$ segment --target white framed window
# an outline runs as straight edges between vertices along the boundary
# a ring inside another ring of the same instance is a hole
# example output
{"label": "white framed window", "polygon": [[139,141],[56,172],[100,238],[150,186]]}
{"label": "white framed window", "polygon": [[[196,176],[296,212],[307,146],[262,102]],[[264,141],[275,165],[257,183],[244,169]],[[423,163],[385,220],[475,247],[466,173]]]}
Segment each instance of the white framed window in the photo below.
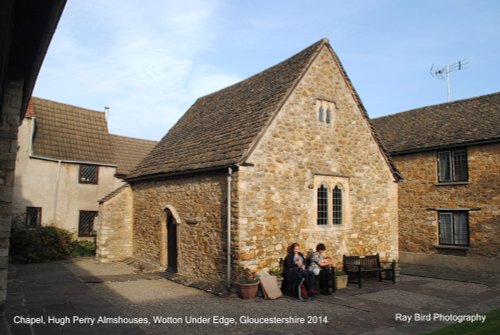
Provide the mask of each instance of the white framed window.
{"label": "white framed window", "polygon": [[333,116],[333,112],[335,109],[335,104],[332,102],[324,100],[317,100],[316,104],[317,118],[318,122],[322,124],[328,125],[332,125],[333,121],[332,122]]}
{"label": "white framed window", "polygon": [[318,175],[314,177],[314,182],[313,193],[314,191],[312,210],[312,222],[316,228],[320,229],[337,228],[342,228],[350,221],[349,208],[349,177],[331,176],[326,176]]}

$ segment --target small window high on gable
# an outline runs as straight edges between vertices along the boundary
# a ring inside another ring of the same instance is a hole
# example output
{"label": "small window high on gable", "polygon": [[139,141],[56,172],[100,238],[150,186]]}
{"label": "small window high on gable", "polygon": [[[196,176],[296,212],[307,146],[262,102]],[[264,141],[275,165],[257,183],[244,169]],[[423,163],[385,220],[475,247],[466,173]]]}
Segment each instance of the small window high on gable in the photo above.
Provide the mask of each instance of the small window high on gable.
{"label": "small window high on gable", "polygon": [[335,110],[334,105],[334,103],[327,101],[322,100],[318,100],[317,103],[317,113],[319,123],[328,124],[332,124],[333,111]]}
{"label": "small window high on gable", "polygon": [[324,115],[324,111],[321,105],[319,108],[319,122],[323,122],[324,117],[323,113]]}
{"label": "small window high on gable", "polygon": [[331,123],[331,111],[329,107],[326,112],[326,117],[325,122],[329,124]]}

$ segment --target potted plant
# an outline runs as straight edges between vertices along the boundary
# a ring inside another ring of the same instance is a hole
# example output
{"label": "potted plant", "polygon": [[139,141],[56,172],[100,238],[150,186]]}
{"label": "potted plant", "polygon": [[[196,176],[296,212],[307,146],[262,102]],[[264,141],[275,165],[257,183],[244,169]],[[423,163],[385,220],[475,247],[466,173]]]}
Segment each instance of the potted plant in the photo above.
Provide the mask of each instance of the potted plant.
{"label": "potted plant", "polygon": [[335,271],[335,284],[336,289],[342,289],[347,288],[348,279],[348,275],[345,272],[341,271]]}
{"label": "potted plant", "polygon": [[259,276],[254,272],[247,268],[240,267],[237,282],[240,290],[240,294],[241,298],[246,299],[254,299],[257,293],[259,284]]}
{"label": "potted plant", "polygon": [[277,280],[278,286],[280,289],[283,281],[283,267],[281,266],[275,266],[271,268],[270,268],[268,272],[270,276],[275,276]]}

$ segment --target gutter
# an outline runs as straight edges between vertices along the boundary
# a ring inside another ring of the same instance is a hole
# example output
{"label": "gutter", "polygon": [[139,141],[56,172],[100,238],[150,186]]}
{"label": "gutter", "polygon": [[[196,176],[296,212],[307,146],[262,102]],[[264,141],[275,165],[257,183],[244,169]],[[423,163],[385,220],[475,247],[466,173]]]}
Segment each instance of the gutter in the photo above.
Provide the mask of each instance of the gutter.
{"label": "gutter", "polygon": [[37,155],[33,155],[33,143],[35,128],[36,117],[31,117],[32,121],[30,129],[30,135],[28,149],[29,158],[33,158],[38,159],[55,162],[58,164],[55,185],[54,203],[53,224],[56,224],[57,212],[58,204],[59,184],[61,171],[61,167],[62,163],[86,164],[93,165],[106,166],[113,167],[117,167],[117,165],[110,165],[101,163],[89,162],[76,161],[56,159]]}
{"label": "gutter", "polygon": [[117,165],[115,164],[106,163],[100,162],[82,161],[59,159],[33,154],[33,143],[35,127],[36,117],[31,117],[32,121],[30,132],[29,149],[29,158],[31,158],[49,161],[55,162],[78,164],[82,164],[95,165],[109,167],[117,167]]}
{"label": "gutter", "polygon": [[192,174],[209,172],[220,171],[224,171],[227,167],[236,166],[232,163],[229,164],[212,167],[195,169],[190,170],[173,172],[165,173],[160,173],[149,175],[134,177],[128,177],[124,180],[130,183],[150,180],[164,178],[188,175]]}
{"label": "gutter", "polygon": [[394,151],[390,152],[390,156],[399,156],[418,153],[428,152],[432,151],[449,149],[454,148],[466,147],[479,145],[483,145],[500,143],[500,138],[490,138],[492,139],[474,140],[467,142],[455,143],[453,144],[436,146],[421,148],[411,149],[399,151]]}

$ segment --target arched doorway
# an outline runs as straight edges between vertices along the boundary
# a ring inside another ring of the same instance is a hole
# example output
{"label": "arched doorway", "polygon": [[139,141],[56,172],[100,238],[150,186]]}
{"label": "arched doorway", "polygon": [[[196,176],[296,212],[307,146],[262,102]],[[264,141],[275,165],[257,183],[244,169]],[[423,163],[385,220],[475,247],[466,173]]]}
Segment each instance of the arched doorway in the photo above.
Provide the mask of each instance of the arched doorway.
{"label": "arched doorway", "polygon": [[174,216],[169,208],[165,209],[166,221],[166,232],[167,234],[166,238],[167,246],[167,271],[177,273],[177,261],[178,257],[177,242],[177,222]]}

